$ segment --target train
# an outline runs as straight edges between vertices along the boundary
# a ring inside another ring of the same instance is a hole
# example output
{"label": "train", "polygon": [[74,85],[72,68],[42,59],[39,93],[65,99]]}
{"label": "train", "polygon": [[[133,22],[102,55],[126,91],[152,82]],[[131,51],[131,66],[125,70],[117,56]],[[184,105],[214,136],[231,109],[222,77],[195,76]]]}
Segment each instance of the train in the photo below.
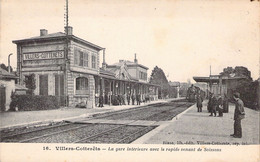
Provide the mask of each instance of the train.
{"label": "train", "polygon": [[196,95],[199,93],[201,95],[202,99],[205,99],[206,95],[206,92],[202,90],[198,87],[193,85],[190,85],[192,86],[188,88],[186,98],[189,102],[196,102]]}

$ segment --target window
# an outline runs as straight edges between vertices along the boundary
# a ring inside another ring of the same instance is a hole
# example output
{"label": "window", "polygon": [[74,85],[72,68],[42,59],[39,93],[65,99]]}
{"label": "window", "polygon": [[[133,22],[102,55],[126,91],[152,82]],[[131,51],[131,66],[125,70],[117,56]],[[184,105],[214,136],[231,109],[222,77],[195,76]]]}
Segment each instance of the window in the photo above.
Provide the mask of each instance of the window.
{"label": "window", "polygon": [[84,77],[78,77],[80,78],[76,78],[76,94],[84,95],[88,94],[88,79]]}
{"label": "window", "polygon": [[75,65],[79,65],[79,53],[78,49],[75,48],[74,51],[74,63]]}
{"label": "window", "polygon": [[92,55],[92,68],[96,68],[96,56]]}
{"label": "window", "polygon": [[84,67],[88,67],[89,66],[88,63],[89,58],[88,57],[88,53],[87,52],[83,54],[85,55],[82,57],[84,57],[84,61],[83,64],[84,62]]}
{"label": "window", "polygon": [[147,80],[147,74],[143,72],[139,72],[139,78],[143,80]]}
{"label": "window", "polygon": [[89,53],[87,52],[80,51],[79,49],[75,48],[74,53],[74,64],[80,66],[85,67],[89,67]]}
{"label": "window", "polygon": [[84,62],[83,57],[83,52],[81,51],[79,51],[79,66],[83,66],[83,60]]}

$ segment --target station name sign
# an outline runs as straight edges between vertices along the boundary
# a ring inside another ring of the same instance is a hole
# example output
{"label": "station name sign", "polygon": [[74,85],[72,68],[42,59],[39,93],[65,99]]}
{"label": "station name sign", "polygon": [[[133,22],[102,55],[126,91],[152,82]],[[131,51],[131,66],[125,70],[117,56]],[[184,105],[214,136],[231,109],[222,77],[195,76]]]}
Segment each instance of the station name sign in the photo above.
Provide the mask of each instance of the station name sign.
{"label": "station name sign", "polygon": [[23,60],[40,60],[53,59],[57,59],[64,58],[64,51],[51,51],[49,52],[45,52],[29,53],[24,53],[23,56]]}

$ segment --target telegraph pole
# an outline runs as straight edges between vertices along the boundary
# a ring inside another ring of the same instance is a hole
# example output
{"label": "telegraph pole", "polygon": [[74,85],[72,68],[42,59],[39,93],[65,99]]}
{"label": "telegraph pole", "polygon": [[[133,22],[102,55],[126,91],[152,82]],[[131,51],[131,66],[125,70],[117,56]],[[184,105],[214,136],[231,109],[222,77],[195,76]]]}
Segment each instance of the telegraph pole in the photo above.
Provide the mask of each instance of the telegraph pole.
{"label": "telegraph pole", "polygon": [[69,46],[68,48],[69,41],[68,34],[68,0],[66,0],[65,15],[65,35],[66,33],[65,47],[64,68],[64,88],[65,102],[65,106],[68,106],[68,91],[67,84],[68,76],[67,71],[69,64],[68,66],[69,62],[68,56],[69,48],[68,50]]}
{"label": "telegraph pole", "polygon": [[210,66],[210,70],[209,83],[210,93],[211,91],[212,86],[211,83],[211,64]]}

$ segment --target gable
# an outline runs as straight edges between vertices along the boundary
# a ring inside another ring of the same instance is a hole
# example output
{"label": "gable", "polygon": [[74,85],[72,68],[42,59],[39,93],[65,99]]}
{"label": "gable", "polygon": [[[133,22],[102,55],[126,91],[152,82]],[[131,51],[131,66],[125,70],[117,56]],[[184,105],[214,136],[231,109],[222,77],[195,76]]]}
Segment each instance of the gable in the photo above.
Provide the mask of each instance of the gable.
{"label": "gable", "polygon": [[131,80],[131,76],[130,75],[128,72],[128,70],[125,64],[122,65],[117,69],[115,73],[116,77],[117,78],[123,80]]}

